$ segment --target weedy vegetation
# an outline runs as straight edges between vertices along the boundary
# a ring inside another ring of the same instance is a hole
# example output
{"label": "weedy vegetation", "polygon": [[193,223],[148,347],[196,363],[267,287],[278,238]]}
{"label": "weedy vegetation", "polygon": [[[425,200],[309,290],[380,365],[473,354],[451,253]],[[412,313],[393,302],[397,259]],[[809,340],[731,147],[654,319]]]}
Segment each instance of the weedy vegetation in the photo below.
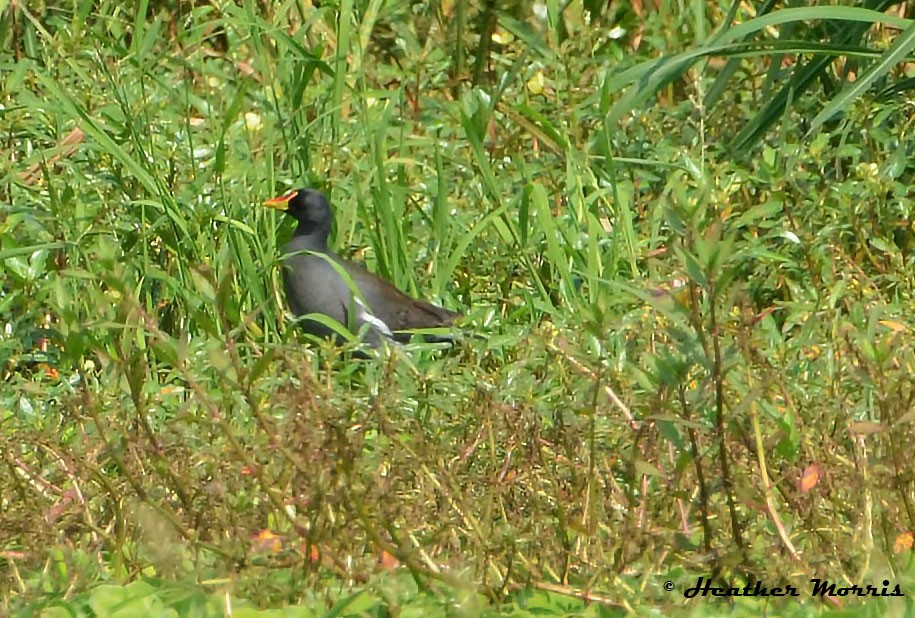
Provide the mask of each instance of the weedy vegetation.
{"label": "weedy vegetation", "polygon": [[[904,615],[912,611],[915,510],[915,337],[911,60],[915,31],[904,3],[783,8],[773,3],[466,0],[263,2],[81,0],[69,3],[0,2],[0,273],[0,603],[5,614],[28,616],[722,615]],[[334,247],[408,291],[466,314],[455,346],[415,342],[371,359],[303,339],[285,312],[278,259],[292,223],[258,203],[303,184],[326,191],[337,211]],[[726,587],[795,585],[801,598],[684,599],[699,576]],[[862,585],[899,584],[906,598],[810,598],[810,578]]]}

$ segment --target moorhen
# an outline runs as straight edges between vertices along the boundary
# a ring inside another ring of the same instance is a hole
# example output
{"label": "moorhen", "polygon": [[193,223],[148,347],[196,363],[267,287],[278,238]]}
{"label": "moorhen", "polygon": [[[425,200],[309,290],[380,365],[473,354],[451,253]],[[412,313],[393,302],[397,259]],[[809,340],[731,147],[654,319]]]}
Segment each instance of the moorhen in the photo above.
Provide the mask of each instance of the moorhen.
{"label": "moorhen", "polygon": [[[265,206],[282,210],[297,220],[298,224],[292,238],[284,247],[284,280],[287,302],[306,332],[319,337],[341,340],[339,334],[325,323],[307,315],[320,314],[332,318],[355,333],[365,330],[364,341],[376,349],[387,338],[403,343],[409,341],[412,329],[424,329],[450,326],[462,314],[410,297],[390,283],[359,265],[343,259],[328,249],[328,238],[333,222],[333,213],[327,198],[319,191],[302,188],[264,202]],[[354,295],[349,282],[340,274],[344,271],[359,294]],[[437,341],[451,340],[447,335],[426,338]]]}

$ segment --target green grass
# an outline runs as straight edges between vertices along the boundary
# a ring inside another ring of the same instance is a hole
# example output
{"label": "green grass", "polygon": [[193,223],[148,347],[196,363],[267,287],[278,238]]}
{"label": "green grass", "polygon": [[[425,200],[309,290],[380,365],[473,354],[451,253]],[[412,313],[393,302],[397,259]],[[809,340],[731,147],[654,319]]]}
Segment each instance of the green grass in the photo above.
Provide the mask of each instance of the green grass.
{"label": "green grass", "polygon": [[[0,4],[0,129],[7,166],[0,170],[0,604],[22,615],[226,615],[228,598],[235,615],[375,615],[425,613],[472,615],[668,615],[839,615],[829,601],[718,604],[681,595],[701,575],[723,585],[791,583],[806,591],[811,577],[864,585],[888,579],[912,591],[913,469],[913,290],[912,133],[899,63],[911,54],[909,21],[868,8],[823,6],[747,14],[727,3],[666,4],[639,14],[627,5],[546,1],[542,18],[524,3],[346,1],[335,3],[142,3]],[[336,207],[335,248],[415,294],[464,312],[463,335],[452,348],[418,343],[363,361],[329,345],[308,345],[285,314],[278,261],[292,223],[259,202],[303,184],[323,189]],[[906,599],[845,600],[843,615],[908,615]]]}

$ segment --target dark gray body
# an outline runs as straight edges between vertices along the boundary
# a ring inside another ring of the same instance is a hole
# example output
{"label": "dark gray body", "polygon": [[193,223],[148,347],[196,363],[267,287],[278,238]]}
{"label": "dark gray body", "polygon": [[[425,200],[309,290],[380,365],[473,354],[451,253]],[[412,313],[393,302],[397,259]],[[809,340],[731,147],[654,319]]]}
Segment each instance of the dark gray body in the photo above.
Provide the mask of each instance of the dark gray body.
{"label": "dark gray body", "polygon": [[[319,314],[331,318],[355,334],[364,331],[364,341],[376,348],[386,337],[405,343],[411,335],[407,330],[449,327],[460,314],[408,296],[387,281],[369,272],[360,266],[342,259],[328,249],[328,238],[333,224],[333,213],[329,202],[323,194],[313,189],[302,188],[264,202],[265,206],[282,210],[298,222],[293,238],[284,248],[284,277],[287,302],[305,331],[316,336],[340,339],[336,330],[306,315]],[[340,274],[344,271],[359,294],[354,294],[349,282]],[[437,337],[445,341],[451,337]]]}
{"label": "dark gray body", "polygon": [[[392,338],[401,342],[409,341],[410,335],[406,330],[448,326],[461,314],[410,297],[385,280],[369,272],[357,264],[344,260],[326,249],[326,243],[309,235],[296,235],[284,248],[284,281],[287,300],[293,313],[298,317],[313,313],[329,316],[356,334],[367,324],[364,341],[376,348],[384,338]],[[304,319],[299,322],[305,331],[319,337],[340,339],[334,331],[316,320]],[[344,270],[360,292],[355,298],[349,284],[331,264],[331,260]],[[313,251],[322,255],[300,253],[304,251]]]}

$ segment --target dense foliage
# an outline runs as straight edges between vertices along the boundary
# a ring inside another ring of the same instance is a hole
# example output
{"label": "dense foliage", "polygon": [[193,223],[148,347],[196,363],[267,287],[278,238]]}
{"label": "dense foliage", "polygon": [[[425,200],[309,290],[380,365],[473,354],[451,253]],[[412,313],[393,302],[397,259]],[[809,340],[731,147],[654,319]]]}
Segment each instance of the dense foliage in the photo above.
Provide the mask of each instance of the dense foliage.
{"label": "dense foliage", "polygon": [[[206,616],[294,604],[287,615],[379,615],[404,612],[611,615],[680,609],[711,616],[720,608],[711,598],[684,600],[683,591],[705,576],[724,586],[792,584],[807,592],[811,578],[863,585],[887,581],[913,591],[915,369],[911,103],[906,98],[914,29],[894,4],[783,9],[722,3],[366,1],[236,3],[196,2],[0,3],[0,133],[5,147],[0,196],[0,591],[3,605],[30,615],[114,615],[119,611]],[[336,206],[335,247],[409,291],[466,313],[455,346],[417,342],[368,360],[301,337],[284,312],[278,260],[290,223],[258,203],[302,184],[320,187]],[[874,615],[909,608],[904,599],[811,598],[805,607],[858,607]],[[753,598],[737,606],[751,616],[766,606],[803,615],[795,603]]]}

